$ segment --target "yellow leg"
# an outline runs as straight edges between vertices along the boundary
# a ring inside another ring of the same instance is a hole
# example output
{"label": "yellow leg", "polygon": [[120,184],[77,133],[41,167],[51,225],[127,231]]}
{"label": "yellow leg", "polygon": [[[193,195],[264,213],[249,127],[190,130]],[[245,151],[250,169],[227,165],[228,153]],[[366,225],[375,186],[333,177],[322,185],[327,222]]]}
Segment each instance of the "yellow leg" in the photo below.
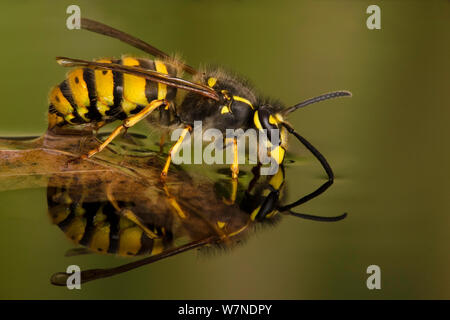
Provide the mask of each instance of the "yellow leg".
{"label": "yellow leg", "polygon": [[131,210],[127,209],[126,209],[121,212],[121,213],[124,217],[131,221],[141,228],[147,236],[151,239],[155,239],[160,238],[160,237],[145,226],[141,221]]}
{"label": "yellow leg", "polygon": [[124,217],[131,221],[141,228],[147,236],[151,239],[155,239],[159,238],[156,234],[147,228],[141,221],[133,212],[132,210],[128,209],[123,210],[119,206],[112,193],[110,192],[112,191],[110,185],[107,185],[106,192],[107,198],[116,210],[118,212]]}
{"label": "yellow leg", "polygon": [[231,164],[232,178],[237,180],[239,172],[238,157],[238,149],[237,140],[235,137],[233,141],[233,146],[234,160],[232,166]]}
{"label": "yellow leg", "polygon": [[226,199],[224,198],[222,199],[225,204],[230,205],[234,204],[236,200],[237,191],[238,183],[239,165],[238,164],[238,150],[237,139],[233,138],[232,144],[233,150],[233,162],[230,167],[232,173],[231,188],[232,186],[231,192],[230,199]]}
{"label": "yellow leg", "polygon": [[168,173],[169,168],[171,161],[172,153],[173,153],[177,152],[187,133],[193,129],[189,126],[187,126],[182,132],[176,143],[172,146],[169,152],[169,154],[164,167],[161,173],[161,180],[163,180],[164,181]]}
{"label": "yellow leg", "polygon": [[231,180],[232,186],[230,187],[232,187],[230,199],[226,199],[223,197],[222,199],[225,204],[230,205],[234,204],[236,200],[238,184],[238,179],[236,178],[232,178]]}
{"label": "yellow leg", "polygon": [[124,120],[123,124],[117,127],[108,137],[101,145],[94,149],[89,151],[86,155],[82,155],[81,158],[84,159],[89,158],[101,151],[118,135],[123,131],[125,131],[129,128],[133,126],[147,116],[153,111],[157,108],[163,105],[168,104],[168,102],[164,100],[154,100],[137,114],[130,117]]}
{"label": "yellow leg", "polygon": [[94,149],[90,150],[87,154],[81,156],[82,159],[86,159],[91,157],[97,153],[101,151],[118,135],[127,128],[123,126],[125,125],[121,125],[115,129],[102,144]]}
{"label": "yellow leg", "polygon": [[181,219],[186,219],[187,217],[187,215],[182,209],[176,200],[169,192],[167,185],[164,185],[164,189],[169,202],[169,203]]}

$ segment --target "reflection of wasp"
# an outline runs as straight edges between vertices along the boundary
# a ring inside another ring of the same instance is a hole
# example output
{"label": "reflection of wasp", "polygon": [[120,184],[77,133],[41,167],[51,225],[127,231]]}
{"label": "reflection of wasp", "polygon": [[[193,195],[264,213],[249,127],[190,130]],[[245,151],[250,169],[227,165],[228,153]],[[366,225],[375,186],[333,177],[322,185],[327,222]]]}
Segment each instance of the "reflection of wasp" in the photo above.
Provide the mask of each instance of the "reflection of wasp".
{"label": "reflection of wasp", "polygon": [[[84,270],[81,276],[82,282],[110,276],[136,268],[194,248],[219,245],[228,247],[240,242],[255,225],[273,224],[280,220],[279,212],[285,212],[280,205],[281,194],[285,183],[284,167],[274,175],[261,177],[256,174],[246,189],[240,187],[236,202],[227,204],[221,191],[225,189],[218,182],[215,187],[209,182],[192,177],[182,172],[175,172],[173,183],[169,185],[159,183],[153,179],[146,181],[124,175],[104,175],[100,177],[93,172],[74,175],[57,175],[50,178],[47,190],[47,199],[50,218],[74,243],[84,246],[70,251],[72,255],[86,252],[107,253],[129,256],[150,255],[143,259],[110,269]],[[326,221],[337,221],[344,218],[346,214],[336,217],[319,217],[287,211],[292,215],[304,218]],[[52,278],[52,283],[59,285],[66,285],[67,273],[57,273]],[[147,171],[155,171],[157,167],[148,167]],[[190,183],[182,183],[188,179]]]}
{"label": "reflection of wasp", "polygon": [[[295,132],[285,119],[288,114],[300,108],[313,103],[332,98],[352,95],[347,91],[338,91],[329,93],[307,100],[292,107],[283,109],[281,105],[266,100],[256,95],[247,82],[216,68],[198,72],[191,67],[173,58],[139,39],[100,23],[87,19],[82,19],[81,28],[116,38],[155,56],[155,60],[126,57],[119,59],[103,59],[95,61],[89,61],[59,57],[57,62],[66,67],[78,67],[69,73],[66,79],[50,92],[49,129],[56,131],[58,127],[77,126],[85,126],[97,130],[106,123],[118,120],[123,121],[101,145],[81,157],[88,158],[105,148],[114,138],[146,117],[164,128],[179,126],[183,128],[182,134],[170,150],[176,152],[186,135],[192,128],[194,121],[203,121],[206,126],[216,128],[225,133],[225,129],[245,129],[254,128],[265,132],[267,139],[267,155],[278,164],[282,164],[287,146],[287,135],[292,132],[318,158],[331,174],[331,169],[317,150]],[[231,138],[235,157],[231,168],[233,179],[238,177],[237,137]],[[161,173],[162,178],[166,177],[171,161],[171,152]],[[180,78],[183,71],[193,75],[192,82]],[[271,144],[271,132],[277,132],[277,144]]]}

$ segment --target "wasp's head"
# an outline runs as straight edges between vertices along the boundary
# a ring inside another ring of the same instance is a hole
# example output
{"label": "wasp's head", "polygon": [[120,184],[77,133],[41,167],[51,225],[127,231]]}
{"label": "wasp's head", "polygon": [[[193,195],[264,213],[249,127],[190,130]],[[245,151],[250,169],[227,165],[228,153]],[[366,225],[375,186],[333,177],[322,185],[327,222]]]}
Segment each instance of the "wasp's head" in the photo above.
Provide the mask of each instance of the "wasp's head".
{"label": "wasp's head", "polygon": [[265,139],[262,141],[268,149],[268,154],[279,166],[283,162],[287,146],[287,139],[288,133],[286,129],[282,124],[284,122],[284,118],[280,112],[278,112],[279,109],[267,104],[261,106],[254,112],[253,119],[253,125]]}
{"label": "wasp's head", "polygon": [[250,214],[250,219],[257,222],[268,221],[277,216],[278,212],[279,202],[282,196],[282,190],[284,186],[285,176],[283,167],[280,167],[281,169],[263,183],[260,187],[256,189],[254,194],[247,194],[248,199],[248,203],[242,203],[241,207]]}

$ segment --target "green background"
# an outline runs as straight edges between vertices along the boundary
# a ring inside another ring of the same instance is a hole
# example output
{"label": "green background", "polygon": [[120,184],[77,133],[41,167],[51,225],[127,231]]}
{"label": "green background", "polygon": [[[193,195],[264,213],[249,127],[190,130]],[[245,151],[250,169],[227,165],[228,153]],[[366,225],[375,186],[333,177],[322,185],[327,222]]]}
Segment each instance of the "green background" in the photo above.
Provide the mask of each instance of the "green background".
{"label": "green background", "polygon": [[[65,26],[67,5],[78,4],[83,15],[109,24],[139,37],[168,52],[180,52],[190,65],[221,64],[248,77],[260,91],[289,105],[330,90],[347,89],[353,92],[353,98],[325,102],[297,112],[289,118],[293,125],[325,154],[338,177],[329,192],[296,210],[321,215],[332,215],[346,211],[350,214],[343,223],[323,224],[286,217],[278,226],[255,234],[245,245],[226,253],[202,258],[192,251],[116,277],[86,284],[79,291],[50,286],[49,275],[73,263],[90,268],[117,265],[126,260],[108,256],[88,256],[67,259],[62,255],[71,245],[57,228],[49,224],[46,212],[45,189],[0,192],[0,299],[97,298],[195,299],[199,298],[260,299],[348,299],[450,298],[449,213],[449,78],[450,2],[444,1],[128,1],[3,1],[0,7],[0,33],[2,46],[0,64],[1,98],[0,135],[39,135],[46,129],[47,93],[51,87],[62,80],[66,71],[54,62],[57,55],[86,59],[140,52],[117,41],[83,31],[68,31]],[[290,201],[323,182],[322,169],[298,143],[293,142],[290,151],[312,160],[306,165],[288,167],[287,180]],[[376,2],[381,8],[381,30],[367,30],[366,7]],[[382,290],[368,290],[366,268],[373,264],[380,265],[382,274]]]}

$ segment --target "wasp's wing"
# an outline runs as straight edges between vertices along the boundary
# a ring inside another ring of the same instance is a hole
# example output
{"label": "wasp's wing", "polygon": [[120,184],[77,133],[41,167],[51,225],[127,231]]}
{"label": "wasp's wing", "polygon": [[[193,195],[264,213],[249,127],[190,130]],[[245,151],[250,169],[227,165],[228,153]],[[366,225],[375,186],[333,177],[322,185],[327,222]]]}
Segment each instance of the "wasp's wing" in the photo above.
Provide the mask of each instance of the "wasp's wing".
{"label": "wasp's wing", "polygon": [[[169,55],[156,48],[145,42],[133,36],[104,24],[90,19],[82,18],[81,21],[81,28],[87,30],[114,38],[115,38],[121,41],[139,49],[154,56],[166,59],[170,59]],[[195,74],[198,72],[191,67],[179,61],[176,62],[187,72],[191,74]]]}
{"label": "wasp's wing", "polygon": [[152,70],[139,67],[127,66],[114,63],[106,63],[61,57],[57,57],[57,62],[61,65],[67,67],[85,67],[89,68],[111,70],[117,72],[125,73],[141,77],[153,81],[177,88],[197,93],[204,96],[215,100],[219,100],[218,94],[210,87],[192,82],[181,78],[175,77]]}

